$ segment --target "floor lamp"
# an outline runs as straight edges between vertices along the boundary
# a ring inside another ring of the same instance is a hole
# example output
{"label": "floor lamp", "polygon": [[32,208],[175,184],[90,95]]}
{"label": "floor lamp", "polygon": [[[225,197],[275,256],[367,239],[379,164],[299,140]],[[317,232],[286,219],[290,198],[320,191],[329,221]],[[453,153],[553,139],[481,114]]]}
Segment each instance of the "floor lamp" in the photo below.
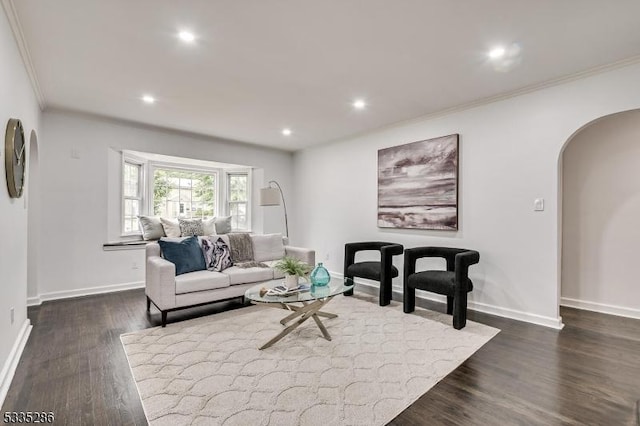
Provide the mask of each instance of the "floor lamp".
{"label": "floor lamp", "polygon": [[282,199],[282,204],[284,208],[285,227],[286,231],[286,236],[288,239],[288,219],[285,200],[284,197],[283,192],[280,186],[277,182],[272,180],[268,182],[268,187],[260,189],[260,206],[280,206],[280,199]]}

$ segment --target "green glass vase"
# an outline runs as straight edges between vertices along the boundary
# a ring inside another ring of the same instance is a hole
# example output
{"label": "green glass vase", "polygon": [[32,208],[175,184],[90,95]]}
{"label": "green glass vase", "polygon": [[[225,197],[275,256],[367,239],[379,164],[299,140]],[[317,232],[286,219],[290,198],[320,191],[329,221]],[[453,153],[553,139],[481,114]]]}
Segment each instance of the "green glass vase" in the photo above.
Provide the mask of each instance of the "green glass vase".
{"label": "green glass vase", "polygon": [[322,263],[318,263],[312,272],[310,276],[311,284],[316,287],[323,287],[328,285],[331,279],[330,275],[327,269],[323,265]]}

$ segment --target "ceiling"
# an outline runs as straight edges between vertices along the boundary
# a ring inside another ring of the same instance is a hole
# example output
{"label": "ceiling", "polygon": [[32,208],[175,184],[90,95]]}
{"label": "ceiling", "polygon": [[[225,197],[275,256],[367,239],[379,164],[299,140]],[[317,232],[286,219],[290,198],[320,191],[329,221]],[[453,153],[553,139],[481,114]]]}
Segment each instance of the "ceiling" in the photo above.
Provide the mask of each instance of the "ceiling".
{"label": "ceiling", "polygon": [[[380,127],[488,98],[640,55],[639,0],[483,0],[226,0],[93,0],[22,0],[13,2],[46,108],[63,108],[289,150],[293,150],[366,132]],[[513,56],[507,60],[491,61],[486,53],[498,44],[506,47]],[[184,28],[196,34],[196,41],[188,46],[175,35]],[[365,98],[368,107],[358,112],[351,105],[356,98]],[[140,98],[148,92],[158,99],[154,105],[144,104]],[[292,136],[281,135],[284,127],[292,128]]]}

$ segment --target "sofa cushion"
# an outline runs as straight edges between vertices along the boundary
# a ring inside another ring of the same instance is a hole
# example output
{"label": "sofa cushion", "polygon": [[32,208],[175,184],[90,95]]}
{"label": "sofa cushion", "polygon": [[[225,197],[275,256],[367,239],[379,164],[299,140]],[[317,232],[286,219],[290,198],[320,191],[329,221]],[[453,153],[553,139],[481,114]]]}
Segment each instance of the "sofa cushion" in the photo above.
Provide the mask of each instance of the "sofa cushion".
{"label": "sofa cushion", "polygon": [[177,276],[175,280],[176,286],[175,294],[181,294],[200,291],[217,289],[227,287],[229,286],[229,278],[227,275],[217,272],[203,270],[189,273]]}
{"label": "sofa cushion", "polygon": [[276,260],[272,260],[263,262],[265,264],[269,266],[273,271],[274,279],[279,279],[284,278],[285,274],[280,270],[275,268],[275,266],[279,261],[280,259]]}
{"label": "sofa cushion", "polygon": [[262,268],[258,267],[246,268],[241,268],[234,266],[226,269],[221,273],[228,275],[230,285],[235,285],[255,282],[272,280],[274,276],[272,268]]}
{"label": "sofa cushion", "polygon": [[263,235],[251,235],[252,242],[253,246],[254,260],[258,262],[263,262],[273,260],[279,260],[285,256],[285,250],[282,235],[280,234],[265,234]]}
{"label": "sofa cushion", "polygon": [[159,217],[148,216],[140,215],[138,218],[140,227],[142,231],[144,240],[157,240],[165,236],[165,233],[161,222]]}
{"label": "sofa cushion", "polygon": [[205,260],[197,237],[193,236],[180,241],[172,241],[161,239],[159,241],[163,257],[167,260],[175,264],[176,270],[176,276],[190,272],[202,270],[206,270]]}

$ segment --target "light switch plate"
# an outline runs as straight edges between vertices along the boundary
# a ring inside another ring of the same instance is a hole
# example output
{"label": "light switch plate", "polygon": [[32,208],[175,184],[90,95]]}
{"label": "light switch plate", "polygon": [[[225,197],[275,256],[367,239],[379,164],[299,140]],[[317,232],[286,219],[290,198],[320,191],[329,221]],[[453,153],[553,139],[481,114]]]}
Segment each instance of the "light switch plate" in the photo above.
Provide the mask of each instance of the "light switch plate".
{"label": "light switch plate", "polygon": [[540,198],[534,200],[534,211],[544,211],[544,199]]}

